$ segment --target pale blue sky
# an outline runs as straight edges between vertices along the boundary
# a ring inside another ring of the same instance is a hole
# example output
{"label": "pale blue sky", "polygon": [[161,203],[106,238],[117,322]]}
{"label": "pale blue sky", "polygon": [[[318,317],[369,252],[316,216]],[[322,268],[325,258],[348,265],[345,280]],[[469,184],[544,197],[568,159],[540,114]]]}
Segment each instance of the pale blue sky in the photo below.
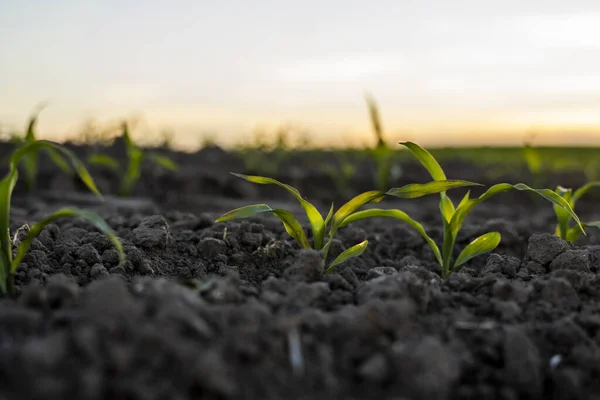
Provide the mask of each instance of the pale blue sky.
{"label": "pale blue sky", "polygon": [[[473,0],[367,1],[345,0],[315,1],[183,1],[3,0],[0,4],[0,125],[21,128],[33,107],[43,99],[51,102],[40,120],[40,131],[47,136],[73,135],[86,119],[94,118],[101,122],[142,114],[145,122],[138,134],[168,128],[175,130],[179,144],[196,145],[201,132],[213,131],[224,144],[237,142],[259,124],[269,128],[292,122],[313,132],[317,141],[339,141],[346,135],[370,139],[367,114],[362,95],[366,91],[372,92],[380,104],[389,140],[408,138],[430,144],[464,140],[466,135],[477,135],[480,142],[520,141],[528,131],[548,132],[546,138],[593,140],[590,135],[600,124],[600,1],[495,1]],[[566,130],[580,135],[548,135]]]}

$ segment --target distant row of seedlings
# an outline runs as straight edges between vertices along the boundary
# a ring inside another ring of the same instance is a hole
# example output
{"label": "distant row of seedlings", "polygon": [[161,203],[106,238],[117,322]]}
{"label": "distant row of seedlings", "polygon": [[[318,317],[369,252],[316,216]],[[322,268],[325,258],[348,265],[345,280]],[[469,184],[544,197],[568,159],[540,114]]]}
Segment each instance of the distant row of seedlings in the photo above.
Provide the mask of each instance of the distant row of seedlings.
{"label": "distant row of seedlings", "polygon": [[[26,225],[18,229],[15,235],[11,238],[10,221],[10,211],[12,195],[19,178],[19,167],[22,163],[27,189],[32,192],[35,188],[38,172],[39,155],[43,152],[64,172],[78,177],[92,193],[101,196],[90,174],[78,157],[65,147],[57,143],[36,138],[35,127],[41,106],[31,117],[24,137],[13,136],[12,141],[17,146],[8,159],[8,172],[0,181],[0,295],[15,296],[15,275],[19,266],[36,236],[47,226],[56,220],[67,217],[79,217],[89,222],[109,237],[119,254],[120,262],[126,260],[121,242],[114,232],[101,217],[91,211],[74,208],[64,208],[57,211],[30,226]],[[95,154],[89,157],[89,162],[111,168],[121,179],[118,194],[125,196],[130,195],[141,175],[141,168],[143,160],[149,160],[167,169],[174,170],[178,168],[169,158],[150,152],[145,152],[131,140],[126,122],[124,124],[122,137],[125,143],[127,158],[127,167],[122,167],[117,160],[107,155]]]}
{"label": "distant row of seedlings", "polygon": [[[442,168],[436,160],[427,150],[412,142],[401,142],[426,169],[434,180],[421,184],[417,183],[391,189],[385,192],[377,190],[363,193],[350,200],[334,213],[332,205],[325,219],[312,204],[305,200],[295,188],[270,178],[237,174],[233,174],[256,184],[275,184],[287,190],[299,201],[307,216],[312,232],[312,243],[307,237],[301,224],[291,212],[281,209],[274,209],[265,204],[255,204],[233,210],[219,217],[216,221],[222,222],[240,218],[246,218],[263,213],[271,213],[281,220],[287,233],[304,248],[312,248],[321,252],[323,259],[327,262],[329,248],[334,237],[338,230],[352,223],[363,219],[383,217],[397,219],[413,227],[428,243],[436,260],[439,264],[444,278],[459,270],[465,263],[475,257],[492,251],[500,244],[501,236],[499,232],[488,232],[475,239],[462,250],[457,257],[453,259],[453,252],[457,236],[470,212],[478,205],[500,193],[515,190],[531,192],[552,203],[556,212],[558,221],[557,234],[565,239],[574,241],[581,233],[585,234],[584,226],[573,210],[575,203],[580,196],[598,184],[594,183],[585,186],[574,193],[567,189],[559,188],[555,191],[548,189],[534,189],[522,183],[515,184],[501,183],[492,186],[478,197],[471,198],[469,190],[459,203],[455,205],[445,192],[451,189],[469,186],[483,186],[477,183],[460,180],[448,180]],[[422,225],[403,211],[396,209],[381,209],[375,208],[358,211],[364,205],[381,201],[386,196],[393,196],[403,198],[416,198],[432,194],[440,194],[439,208],[443,226],[443,241],[440,246],[427,233]],[[325,273],[331,272],[341,263],[362,254],[369,242],[364,241],[347,249],[328,264]],[[584,224],[590,226],[600,226],[600,222]],[[327,240],[325,240],[326,227],[330,225]]]}
{"label": "distant row of seedlings", "polygon": [[[121,124],[122,133],[120,137],[125,146],[127,164],[122,165],[117,159],[106,154],[94,153],[87,157],[88,163],[108,168],[120,182],[116,193],[120,196],[131,196],[141,176],[143,163],[147,161],[171,171],[175,171],[179,168],[170,158],[154,152],[146,151],[132,140],[127,122]],[[45,152],[56,166],[69,175],[74,175],[68,162],[63,159],[55,148],[32,149],[23,159],[26,187],[31,192],[35,190],[38,171],[39,155],[41,151]],[[35,129],[39,113],[44,107],[40,106],[33,114],[29,121],[25,137],[13,136],[12,141],[18,146],[34,143],[38,141],[36,136]]]}

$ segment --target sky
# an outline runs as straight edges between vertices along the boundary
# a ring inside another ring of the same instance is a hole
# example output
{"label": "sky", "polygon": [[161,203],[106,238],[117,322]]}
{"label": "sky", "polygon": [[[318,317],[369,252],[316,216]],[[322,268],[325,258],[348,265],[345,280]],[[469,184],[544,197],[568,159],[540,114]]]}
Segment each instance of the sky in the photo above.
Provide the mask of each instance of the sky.
{"label": "sky", "polygon": [[239,0],[235,1],[147,0],[3,0],[0,4],[0,131],[22,129],[35,106],[45,100],[49,104],[39,119],[39,136],[55,139],[71,138],[93,121],[100,127],[121,119],[141,120],[134,134],[142,140],[167,130],[175,133],[175,143],[182,148],[193,148],[206,136],[228,146],[252,141],[256,131],[275,132],[279,127],[292,126],[320,145],[374,144],[363,95],[370,92],[378,102],[388,141],[413,140],[425,145],[496,144],[521,144],[529,138],[540,144],[600,144],[600,1],[589,1],[393,0],[366,1],[348,0]]}

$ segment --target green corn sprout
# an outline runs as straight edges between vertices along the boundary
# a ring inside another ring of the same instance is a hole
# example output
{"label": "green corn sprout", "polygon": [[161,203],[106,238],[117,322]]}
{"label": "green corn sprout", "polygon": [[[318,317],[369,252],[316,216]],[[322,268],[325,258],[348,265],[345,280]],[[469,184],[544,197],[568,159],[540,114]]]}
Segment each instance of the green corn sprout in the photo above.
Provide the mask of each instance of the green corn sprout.
{"label": "green corn sprout", "polygon": [[[563,208],[556,205],[555,204],[554,209],[557,220],[557,225],[555,231],[556,236],[573,243],[579,238],[582,231],[578,226],[572,226],[573,217]],[[571,189],[558,186],[555,191],[558,195],[568,202],[571,208],[574,209],[577,201],[586,193],[591,189],[600,186],[600,180],[588,183],[574,191]],[[587,226],[600,228],[600,221],[581,223],[585,227]]]}
{"label": "green corn sprout", "polygon": [[127,167],[124,168],[120,165],[119,161],[112,157],[104,154],[93,154],[88,157],[88,162],[106,167],[116,172],[121,178],[118,193],[121,196],[130,196],[141,176],[142,163],[147,159],[164,168],[173,171],[178,169],[177,165],[169,158],[152,152],[145,153],[143,149],[135,144],[131,138],[127,123],[123,123],[122,128],[123,132],[122,136],[126,146],[127,162]]}
{"label": "green corn sprout", "polygon": [[369,154],[375,162],[376,169],[375,176],[376,187],[380,190],[384,190],[390,186],[389,182],[400,177],[403,172],[401,166],[393,162],[395,150],[388,146],[384,139],[383,128],[380,116],[379,108],[374,98],[367,94],[365,98],[368,108],[373,131],[376,137],[377,141],[375,148],[369,149]]}
{"label": "green corn sprout", "polygon": [[[388,194],[404,198],[415,198],[430,194],[439,193],[446,190],[459,187],[477,185],[471,182],[454,180],[435,181],[423,184],[412,184],[392,189],[387,192],[374,190],[362,193],[347,202],[334,213],[333,203],[325,219],[314,205],[303,198],[298,190],[291,186],[280,182],[274,179],[258,176],[252,176],[232,173],[236,176],[253,183],[262,184],[273,184],[285,189],[296,198],[305,212],[312,230],[313,242],[312,248],[301,224],[291,212],[283,209],[274,209],[265,204],[257,204],[241,207],[228,212],[217,218],[216,222],[222,222],[242,218],[247,218],[261,213],[270,212],[281,220],[287,233],[299,243],[303,248],[321,251],[322,257],[326,262],[329,249],[333,239],[339,228],[346,225],[345,221],[352,217],[357,209],[366,204],[379,202]],[[326,273],[333,271],[336,266],[363,253],[369,241],[366,240],[345,250],[329,264]],[[327,242],[325,237],[328,224],[329,228]]]}
{"label": "green corn sprout", "polygon": [[[443,226],[443,244],[441,250],[431,237],[427,233],[421,224],[402,211],[398,210],[392,210],[372,209],[356,212],[343,221],[342,226],[362,219],[376,217],[386,217],[398,219],[408,224],[418,231],[430,246],[438,263],[441,267],[442,275],[445,279],[452,273],[457,271],[468,261],[477,256],[490,252],[496,248],[500,242],[501,236],[499,232],[489,232],[475,239],[463,249],[452,263],[452,256],[457,236],[467,216],[473,208],[479,204],[500,193],[512,190],[528,191],[536,194],[546,199],[565,211],[577,224],[578,228],[583,232],[583,228],[579,219],[567,201],[555,192],[549,189],[534,189],[522,183],[516,184],[500,183],[493,186],[477,198],[470,198],[470,191],[465,195],[458,205],[455,205],[445,192],[441,191],[439,207],[441,214]],[[446,181],[446,176],[440,165],[429,152],[416,144],[411,142],[401,142],[417,159],[427,170],[435,181]],[[394,192],[389,194],[395,196]]]}
{"label": "green corn sprout", "polygon": [[[35,237],[48,225],[58,219],[68,217],[77,217],[82,218],[90,222],[97,228],[108,236],[118,251],[122,262],[125,258],[121,242],[103,219],[93,212],[71,208],[66,208],[59,210],[31,226],[25,238],[19,243],[15,234],[15,240],[11,239],[10,226],[10,207],[13,190],[19,178],[18,167],[21,162],[26,160],[27,156],[40,150],[52,150],[56,152],[57,156],[62,157],[70,161],[75,172],[93,193],[100,195],[91,176],[76,156],[66,148],[56,143],[43,140],[38,140],[25,144],[18,148],[11,154],[8,173],[0,181],[0,293],[14,296],[14,276],[22,260]],[[13,247],[17,249],[13,256]]]}
{"label": "green corn sprout", "polygon": [[[23,166],[26,185],[29,192],[33,192],[35,189],[39,167],[39,158],[40,150],[43,150],[45,154],[47,154],[54,164],[60,168],[64,172],[70,175],[73,173],[69,165],[57,152],[54,148],[45,148],[43,149],[37,149],[26,155],[23,161]],[[31,116],[28,123],[26,133],[24,137],[16,136],[12,136],[12,142],[18,146],[33,143],[37,141],[35,130],[39,114],[45,107],[46,103],[39,105]]]}

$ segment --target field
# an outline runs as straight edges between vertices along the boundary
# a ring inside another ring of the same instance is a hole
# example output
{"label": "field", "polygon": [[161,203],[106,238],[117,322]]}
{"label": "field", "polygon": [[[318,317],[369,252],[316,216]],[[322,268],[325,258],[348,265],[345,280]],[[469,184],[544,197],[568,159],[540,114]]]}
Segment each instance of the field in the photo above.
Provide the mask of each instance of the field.
{"label": "field", "polygon": [[[600,399],[600,231],[592,226],[573,244],[554,235],[557,222],[552,204],[530,192],[506,191],[472,209],[450,250],[455,259],[471,240],[495,230],[503,237],[496,249],[468,260],[460,269],[442,278],[442,270],[426,240],[408,224],[392,218],[363,219],[339,230],[329,248],[330,258],[368,239],[364,252],[327,272],[320,252],[302,248],[271,213],[216,224],[217,217],[235,208],[261,203],[296,214],[309,240],[313,236],[301,205],[288,191],[273,185],[258,185],[233,176],[230,172],[264,175],[293,186],[324,215],[334,202],[336,209],[361,192],[432,181],[426,169],[397,146],[379,153],[368,150],[303,150],[247,148],[229,152],[212,146],[191,154],[160,148],[151,150],[173,161],[177,169],[165,168],[164,163],[143,163],[139,182],[126,192],[112,161],[86,164],[104,198],[91,195],[79,179],[68,175],[42,154],[33,191],[20,179],[13,194],[10,223],[12,235],[64,206],[91,210],[101,215],[123,243],[126,260],[123,264],[111,241],[83,219],[60,219],[49,225],[36,237],[15,274],[15,294],[0,299],[0,399],[278,399]],[[449,177],[487,185],[471,188],[471,199],[500,181],[554,189],[558,185],[576,189],[594,178],[600,149],[540,148],[528,165],[523,149],[430,149]],[[421,197],[401,199],[388,196],[363,208],[401,209],[419,222],[434,241],[441,245],[444,234],[437,193]],[[82,160],[101,153],[126,166],[128,154],[122,139],[107,147],[66,144]],[[583,195],[574,209],[581,221],[600,221],[600,187]],[[457,205],[469,188],[457,188],[446,193]],[[14,151],[14,144],[1,143],[0,158],[5,160]]]}

